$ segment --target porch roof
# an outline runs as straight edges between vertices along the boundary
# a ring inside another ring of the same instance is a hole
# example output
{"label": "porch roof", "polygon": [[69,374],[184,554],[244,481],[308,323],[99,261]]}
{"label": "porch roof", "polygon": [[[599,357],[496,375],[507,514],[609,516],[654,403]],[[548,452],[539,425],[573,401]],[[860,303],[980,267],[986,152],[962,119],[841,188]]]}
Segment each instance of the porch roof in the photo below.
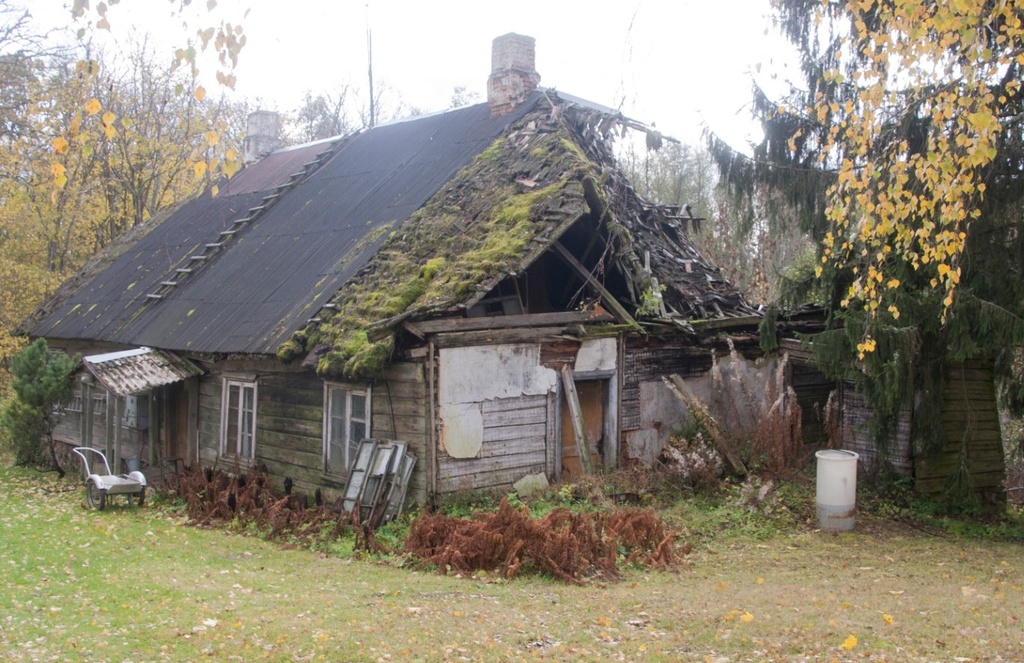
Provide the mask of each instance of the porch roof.
{"label": "porch roof", "polygon": [[203,371],[190,361],[168,352],[143,347],[134,349],[83,357],[84,368],[105,388],[118,396],[124,396],[143,393],[153,388],[170,384],[201,375]]}

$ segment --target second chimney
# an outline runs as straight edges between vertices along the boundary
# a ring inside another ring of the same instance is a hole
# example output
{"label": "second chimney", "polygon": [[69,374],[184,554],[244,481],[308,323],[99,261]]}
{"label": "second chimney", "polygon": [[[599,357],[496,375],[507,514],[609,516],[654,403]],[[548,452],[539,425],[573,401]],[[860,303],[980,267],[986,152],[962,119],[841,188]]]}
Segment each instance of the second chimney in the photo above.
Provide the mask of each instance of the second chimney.
{"label": "second chimney", "polygon": [[511,33],[493,39],[492,50],[492,70],[488,80],[488,102],[492,116],[506,114],[512,111],[536,89],[541,78],[535,69],[535,38]]}
{"label": "second chimney", "polygon": [[243,141],[243,165],[247,165],[256,161],[281,146],[278,113],[270,111],[255,111],[247,117],[247,134]]}

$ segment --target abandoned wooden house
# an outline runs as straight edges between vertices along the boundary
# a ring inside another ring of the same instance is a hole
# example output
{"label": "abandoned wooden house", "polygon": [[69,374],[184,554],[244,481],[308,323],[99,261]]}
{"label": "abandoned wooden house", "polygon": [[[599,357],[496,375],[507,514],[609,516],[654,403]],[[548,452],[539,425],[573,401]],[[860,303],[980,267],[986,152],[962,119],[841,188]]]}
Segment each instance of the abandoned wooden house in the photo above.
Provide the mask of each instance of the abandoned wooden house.
{"label": "abandoned wooden house", "polygon": [[120,460],[137,458],[143,469],[181,462],[239,471],[257,465],[301,491],[338,494],[361,438],[404,440],[417,458],[409,493],[416,499],[455,490],[507,486],[529,474],[556,480],[590,468],[652,457],[672,431],[655,407],[664,375],[697,376],[711,368],[711,350],[700,339],[756,324],[757,313],[695,248],[690,235],[699,219],[643,200],[615,164],[610,140],[625,127],[648,130],[612,110],[539,86],[532,38],[511,34],[495,39],[488,102],[382,126],[321,142],[275,150],[276,117],[254,114],[245,151],[255,159],[211,196],[208,192],[139,227],[105,252],[42,306],[29,325],[30,334],[85,358],[77,395],[56,434],[64,443],[105,446]]}

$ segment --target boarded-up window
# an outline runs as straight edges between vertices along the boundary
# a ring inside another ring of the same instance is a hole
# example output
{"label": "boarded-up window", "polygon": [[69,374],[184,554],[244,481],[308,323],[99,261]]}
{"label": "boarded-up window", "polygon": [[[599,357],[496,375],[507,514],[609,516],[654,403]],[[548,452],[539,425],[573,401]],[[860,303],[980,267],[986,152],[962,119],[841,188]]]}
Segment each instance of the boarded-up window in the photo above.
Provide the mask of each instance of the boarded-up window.
{"label": "boarded-up window", "polygon": [[221,435],[221,454],[251,460],[255,455],[256,395],[256,383],[225,379],[222,400]]}
{"label": "boarded-up window", "polygon": [[369,425],[370,417],[370,391],[364,387],[345,385],[327,384],[325,388],[324,457],[326,473],[341,473],[347,471],[355,457],[359,442],[370,435]]}

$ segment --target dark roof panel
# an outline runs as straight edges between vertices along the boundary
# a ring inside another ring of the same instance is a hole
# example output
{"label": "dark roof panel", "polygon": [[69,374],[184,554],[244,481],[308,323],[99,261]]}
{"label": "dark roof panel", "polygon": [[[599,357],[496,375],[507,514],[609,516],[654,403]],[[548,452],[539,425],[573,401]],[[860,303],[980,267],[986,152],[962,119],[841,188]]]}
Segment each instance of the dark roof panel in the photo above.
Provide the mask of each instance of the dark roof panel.
{"label": "dark roof panel", "polygon": [[533,106],[536,96],[513,114],[491,118],[487,103],[379,127],[341,140],[322,166],[292,188],[197,267],[197,273],[171,289],[158,300],[145,297],[189,262],[189,255],[217,238],[239,215],[260,204],[266,194],[330,145],[322,143],[276,152],[240,173],[216,199],[205,196],[184,206],[33,328],[31,334],[59,338],[95,339],[127,344],[200,352],[271,354],[349,279],[362,268],[394,228],[416,211],[446,182]]}

